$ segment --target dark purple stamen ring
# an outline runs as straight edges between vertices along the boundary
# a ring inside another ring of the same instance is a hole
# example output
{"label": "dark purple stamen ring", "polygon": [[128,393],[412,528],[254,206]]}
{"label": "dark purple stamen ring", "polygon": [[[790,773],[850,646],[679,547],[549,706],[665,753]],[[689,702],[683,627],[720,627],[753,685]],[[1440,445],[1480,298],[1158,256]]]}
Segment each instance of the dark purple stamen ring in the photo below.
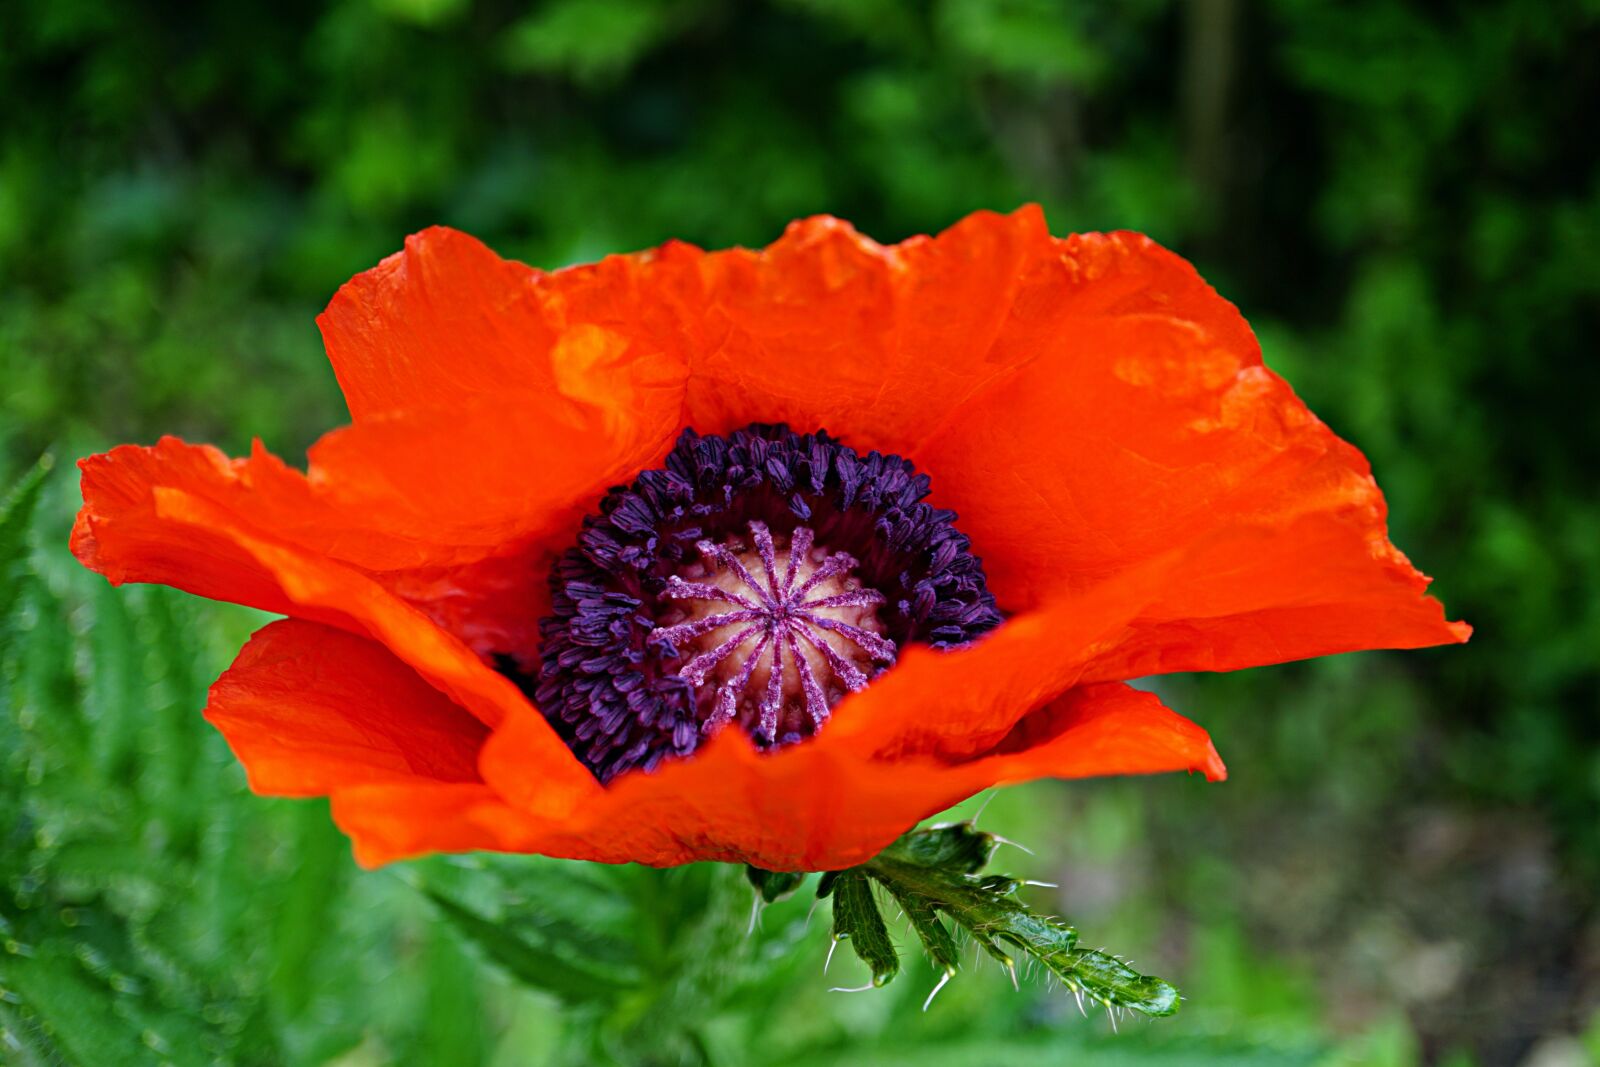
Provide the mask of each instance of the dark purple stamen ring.
{"label": "dark purple stamen ring", "polygon": [[535,702],[581,760],[604,782],[629,768],[653,768],[664,756],[689,754],[708,734],[735,720],[763,746],[790,744],[819,730],[836,700],[865,684],[912,642],[943,649],[966,644],[1001,621],[969,540],[953,526],[955,514],[926,504],[930,480],[899,456],[856,453],[824,432],[799,435],[780,425],[755,425],[721,437],[685,431],[660,468],[644,471],[630,485],[611,489],[551,571],[552,613],[542,620]]}

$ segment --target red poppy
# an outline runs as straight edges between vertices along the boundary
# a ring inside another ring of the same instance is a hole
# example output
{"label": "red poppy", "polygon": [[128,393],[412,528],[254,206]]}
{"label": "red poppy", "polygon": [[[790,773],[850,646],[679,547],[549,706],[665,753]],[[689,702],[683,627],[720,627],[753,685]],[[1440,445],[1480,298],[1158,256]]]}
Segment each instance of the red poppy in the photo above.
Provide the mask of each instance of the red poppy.
{"label": "red poppy", "polygon": [[884,248],[832,217],[800,221],[767,250],[706,252],[680,243],[548,274],[502,258],[460,232],[433,228],[342,288],[318,322],[354,422],[316,443],[305,475],[256,446],[246,460],[172,438],[87,458],[73,552],[113,582],[155,582],[289,616],[258,631],[212,690],[207,710],[262,794],[332,797],[333,814],[367,865],[434,850],[499,849],[610,861],[742,860],[774,870],[831,870],[865,860],[918,820],[995,783],[1185,769],[1225,775],[1206,733],[1123,680],[1167,672],[1228,670],[1361,649],[1418,647],[1466,640],[1385,535],[1385,503],[1361,454],[1326,428],[1269,369],[1245,320],[1182,260],[1135,233],[1051,238],[1036,207],[1007,216],[978,213],[940,235]]}

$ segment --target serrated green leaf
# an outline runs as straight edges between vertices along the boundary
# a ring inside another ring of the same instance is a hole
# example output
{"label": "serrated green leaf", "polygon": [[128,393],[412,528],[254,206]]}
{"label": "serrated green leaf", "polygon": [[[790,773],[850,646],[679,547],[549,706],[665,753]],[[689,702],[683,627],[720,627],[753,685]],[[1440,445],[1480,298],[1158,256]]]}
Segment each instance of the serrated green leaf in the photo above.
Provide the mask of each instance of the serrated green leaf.
{"label": "serrated green leaf", "polygon": [[483,1000],[477,981],[479,969],[471,954],[444,924],[436,924],[427,931],[425,946],[425,1010],[415,1061],[421,1063],[454,1063],[477,1064],[487,1060],[486,1025]]}
{"label": "serrated green leaf", "polygon": [[139,702],[146,688],[142,650],[134,632],[134,614],[143,598],[135,601],[129,592],[101,582],[93,593],[95,624],[89,634],[90,664],[86,709],[93,718],[92,750],[96,768],[103,779],[115,780],[132,774],[137,753],[137,733],[143,722]]}
{"label": "serrated green leaf", "polygon": [[871,969],[873,986],[881,986],[892,980],[899,971],[898,955],[889,936],[866,875],[861,869],[852,869],[841,873],[833,890],[834,936],[836,940],[848,940],[853,951]]}
{"label": "serrated green leaf", "polygon": [[39,460],[10,490],[0,502],[0,654],[9,646],[11,629],[8,623],[17,606],[23,585],[23,572],[28,552],[28,532],[46,477],[52,465],[50,456],[46,455]]}
{"label": "serrated green leaf", "polygon": [[29,1051],[48,1063],[90,1067],[111,1051],[137,1043],[137,1033],[129,1033],[112,1012],[109,998],[81,975],[71,960],[54,956],[28,958],[14,955],[0,963],[0,988],[4,989],[18,1023],[19,1032],[28,1036]]}
{"label": "serrated green leaf", "polygon": [[16,562],[23,554],[26,531],[31,523],[33,512],[38,502],[45,478],[53,465],[53,458],[46,454],[38,460],[9,490],[0,502],[0,566],[8,566]]}
{"label": "serrated green leaf", "polygon": [[1010,879],[969,875],[958,868],[949,871],[927,866],[911,866],[880,858],[868,864],[873,877],[886,885],[894,885],[900,894],[922,899],[967,931],[988,953],[1009,967],[1013,959],[1004,945],[1019,947],[1054,971],[1068,959],[1076,945],[1077,933],[1071,926],[1033,914],[1013,894],[1018,883]]}

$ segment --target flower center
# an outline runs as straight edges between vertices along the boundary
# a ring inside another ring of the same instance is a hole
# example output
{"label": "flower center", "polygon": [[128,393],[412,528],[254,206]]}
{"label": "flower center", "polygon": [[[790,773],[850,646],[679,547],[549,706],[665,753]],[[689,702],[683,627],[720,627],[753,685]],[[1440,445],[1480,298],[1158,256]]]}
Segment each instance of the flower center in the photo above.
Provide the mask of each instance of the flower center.
{"label": "flower center", "polygon": [[758,743],[792,743],[823,724],[835,702],[866,686],[875,664],[892,664],[897,653],[894,642],[885,638],[877,610],[886,598],[852,576],[858,562],[848,554],[817,547],[810,527],[797,527],[785,543],[777,543],[764,522],[751,520],[748,545],[699,540],[700,561],[667,578],[661,596],[675,605],[672,621],[651,631],[650,641],[666,643],[686,657],[676,674],[698,690],[709,685],[714,693],[711,712],[701,727],[707,735],[738,717]]}
{"label": "flower center", "polygon": [[497,658],[501,669],[526,690],[538,710],[600,781],[691,754],[712,734],[734,723],[764,749],[803,741],[821,729],[835,704],[891,666],[902,649],[917,643],[936,650],[963,647],[1002,621],[979,560],[951,512],[929,504],[930,479],[901,456],[856,451],[825,432],[799,434],[781,425],[757,424],[719,436],[685,430],[663,463],[608,491],[549,573],[550,611],[540,620],[538,649],[507,649]]}

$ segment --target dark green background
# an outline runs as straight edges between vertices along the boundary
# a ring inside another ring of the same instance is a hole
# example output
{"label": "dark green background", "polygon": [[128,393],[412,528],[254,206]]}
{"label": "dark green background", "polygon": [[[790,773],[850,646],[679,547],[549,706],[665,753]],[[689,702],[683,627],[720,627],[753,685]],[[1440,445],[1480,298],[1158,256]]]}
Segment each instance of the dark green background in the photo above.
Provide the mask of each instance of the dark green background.
{"label": "dark green background", "polygon": [[[0,852],[0,1062],[67,1062],[428,1063],[532,1063],[569,1040],[577,1012],[511,989],[446,937],[395,872],[356,874],[319,806],[253,799],[196,709],[255,619],[160,592],[107,593],[65,558],[75,454],[170,431],[242,452],[254,435],[289,457],[346,417],[311,319],[339,284],[432,222],[468,228],[507,255],[551,267],[680,238],[711,246],[767,243],[795,216],[830,211],[884,241],[942,228],[972,210],[1041,201],[1055,230],[1138,228],[1189,257],[1256,325],[1268,357],[1325,420],[1367,452],[1392,505],[1392,534],[1478,634],[1467,647],[1163,681],[1163,695],[1212,731],[1234,774],[1224,787],[1171,779],[1039,787],[1002,796],[985,818],[1039,852],[1011,866],[1063,885],[1051,907],[1185,988],[1184,1014],[1083,1054],[1095,1062],[1240,1062],[1252,1044],[1271,1062],[1578,1065],[1600,1055],[1600,343],[1599,4],[1494,1],[1475,4],[981,0],[736,3],[729,0],[363,0],[197,5],[11,0],[0,7],[0,474],[7,484],[52,450],[24,593],[0,660]],[[1100,1031],[1039,986],[1018,998],[992,970],[960,979],[926,1018],[913,1010],[929,985],[847,1001],[820,992],[821,931],[791,949],[806,962],[750,1002],[705,1000],[720,1062],[865,1062],[929,1042],[968,1064],[1058,1058]]]}

